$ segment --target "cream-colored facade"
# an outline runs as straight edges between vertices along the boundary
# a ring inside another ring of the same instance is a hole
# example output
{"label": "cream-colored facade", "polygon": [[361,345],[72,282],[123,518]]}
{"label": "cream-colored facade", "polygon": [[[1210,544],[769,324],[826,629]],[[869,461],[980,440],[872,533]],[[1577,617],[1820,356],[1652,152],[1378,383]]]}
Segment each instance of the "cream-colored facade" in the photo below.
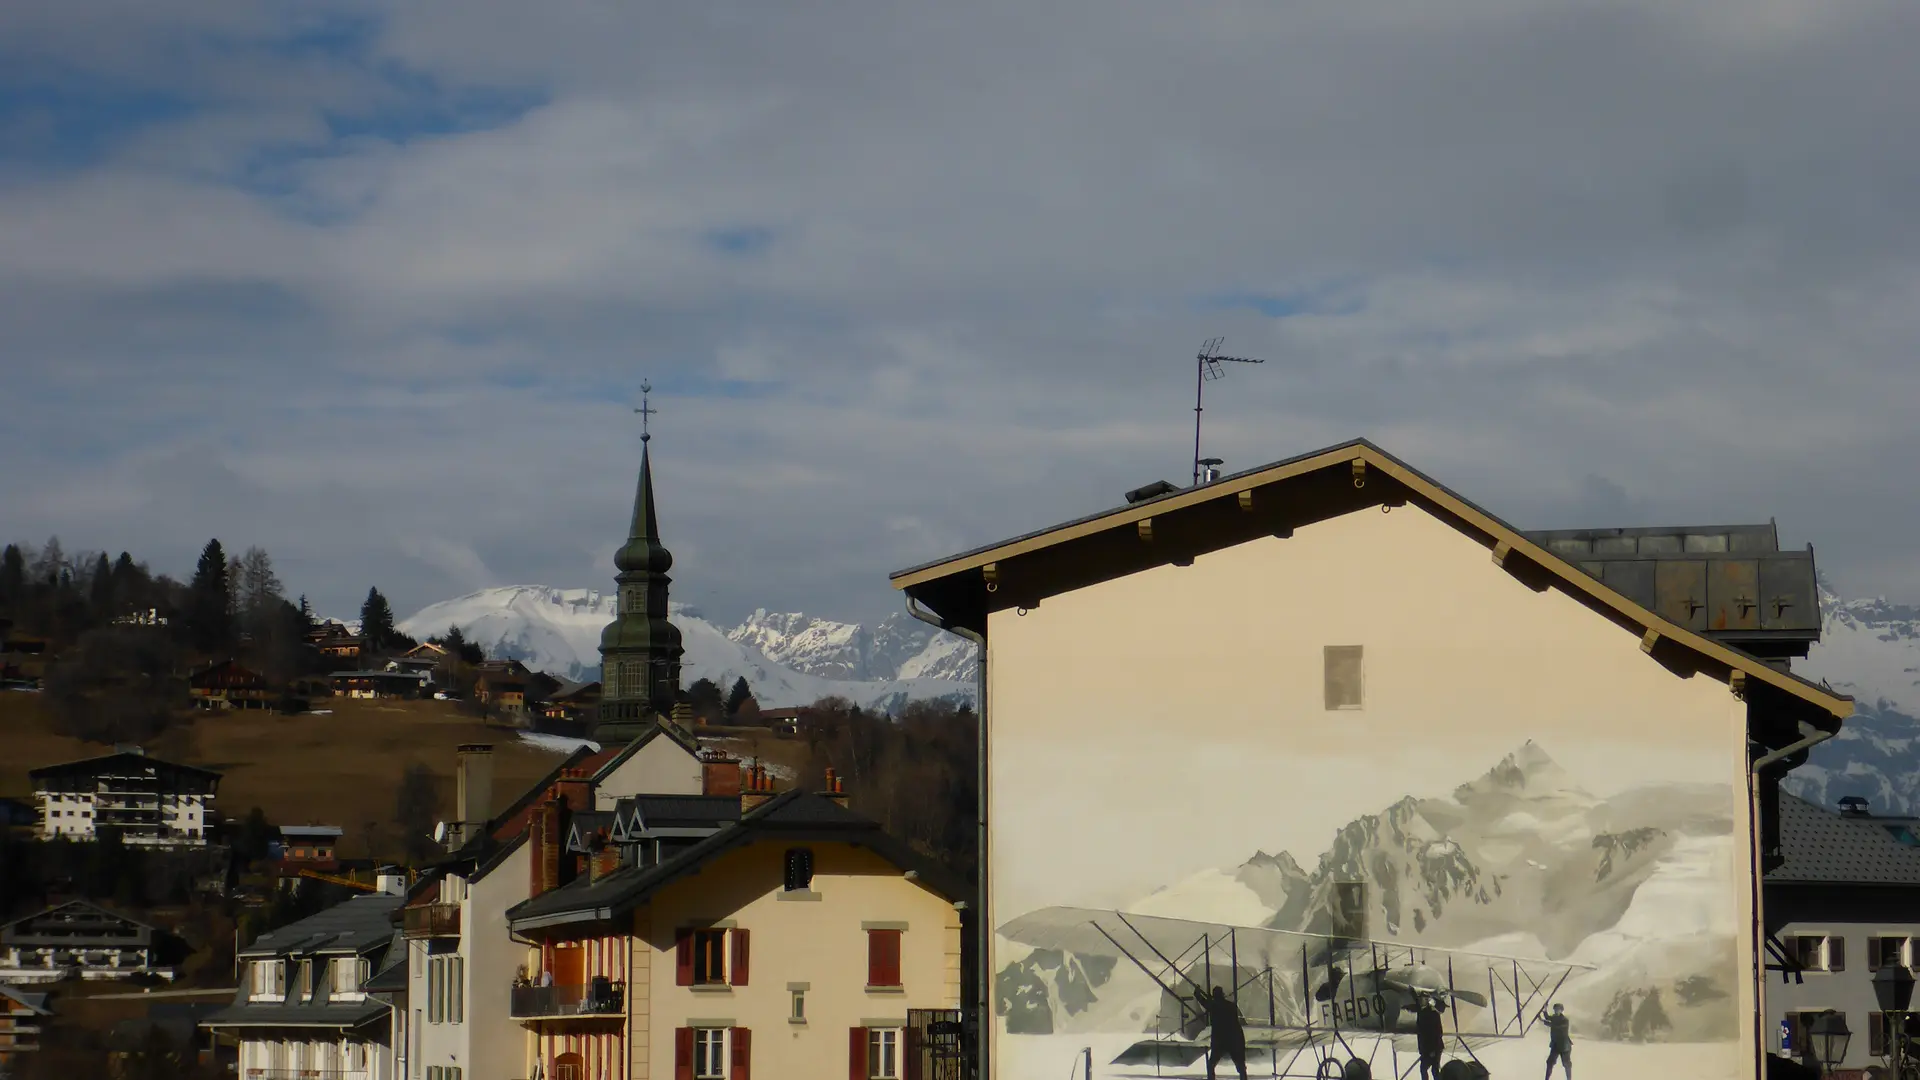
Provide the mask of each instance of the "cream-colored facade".
{"label": "cream-colored facade", "polygon": [[[1584,1074],[1756,1078],[1762,1066],[1756,868],[1778,850],[1764,825],[1780,762],[1838,729],[1852,702],[1644,606],[1371,445],[1359,441],[1188,489],[1168,489],[1122,508],[894,574],[920,618],[984,640],[985,689],[988,1066],[995,1080],[1140,1075],[1331,1075],[1409,1076],[1456,1059],[1481,1061],[1495,1075],[1567,1075],[1576,1056]],[[1660,608],[1699,612],[1709,597],[1671,591],[1660,567]],[[1713,581],[1751,612],[1761,589]]]}
{"label": "cream-colored facade", "polygon": [[595,780],[594,806],[599,810],[612,810],[621,799],[644,794],[700,794],[703,790],[702,766],[698,758],[665,733],[656,731],[641,746],[608,762]]}

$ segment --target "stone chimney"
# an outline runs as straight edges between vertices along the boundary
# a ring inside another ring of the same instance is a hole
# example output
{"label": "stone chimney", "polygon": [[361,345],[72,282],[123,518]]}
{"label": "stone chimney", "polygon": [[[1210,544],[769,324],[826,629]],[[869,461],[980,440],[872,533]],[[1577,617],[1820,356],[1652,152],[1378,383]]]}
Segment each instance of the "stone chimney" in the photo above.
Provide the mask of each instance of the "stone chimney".
{"label": "stone chimney", "polygon": [[774,795],[771,778],[763,765],[757,763],[746,771],[741,792],[741,810],[744,814],[770,800]]}
{"label": "stone chimney", "polygon": [[743,778],[740,760],[729,755],[715,754],[711,756],[702,755],[703,785],[703,794],[711,796],[738,796],[743,794],[742,788]]}
{"label": "stone chimney", "polygon": [[493,772],[493,747],[489,744],[465,744],[457,748],[455,823],[459,826],[453,842],[460,843],[483,826],[490,816]]}

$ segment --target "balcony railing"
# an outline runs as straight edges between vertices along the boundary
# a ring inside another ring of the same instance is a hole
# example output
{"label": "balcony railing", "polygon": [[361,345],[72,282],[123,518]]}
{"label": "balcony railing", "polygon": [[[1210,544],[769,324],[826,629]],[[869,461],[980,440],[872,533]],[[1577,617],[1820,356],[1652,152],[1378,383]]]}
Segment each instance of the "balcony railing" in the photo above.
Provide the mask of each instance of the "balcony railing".
{"label": "balcony railing", "polygon": [[251,1068],[244,1070],[245,1080],[364,1080],[368,1075],[367,1070],[336,1070],[281,1068]]}
{"label": "balcony railing", "polygon": [[453,903],[433,903],[432,904],[403,908],[403,934],[410,938],[459,936],[461,930],[461,906]]}
{"label": "balcony railing", "polygon": [[515,1019],[621,1015],[624,1011],[624,984],[602,978],[585,985],[519,986],[512,987],[510,1014]]}

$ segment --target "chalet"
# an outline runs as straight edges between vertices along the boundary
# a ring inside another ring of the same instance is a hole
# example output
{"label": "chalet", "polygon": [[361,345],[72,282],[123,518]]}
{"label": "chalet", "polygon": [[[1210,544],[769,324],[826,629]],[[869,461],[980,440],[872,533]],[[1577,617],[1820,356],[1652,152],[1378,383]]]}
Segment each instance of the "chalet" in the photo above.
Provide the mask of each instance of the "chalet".
{"label": "chalet", "polygon": [[776,709],[762,709],[759,714],[759,721],[778,734],[796,737],[804,720],[812,711],[802,706]]}
{"label": "chalet", "polygon": [[44,679],[47,665],[51,659],[48,639],[35,635],[25,634],[9,629],[0,634],[0,686],[34,690],[40,687]]}
{"label": "chalet", "polygon": [[332,660],[360,660],[365,654],[365,640],[359,635],[354,633],[341,623],[330,620],[317,625],[306,634],[307,640],[322,656]]}
{"label": "chalet", "polygon": [[337,845],[344,832],[342,827],[335,825],[284,825],[279,828],[281,836],[279,862],[283,867],[303,866],[323,871],[338,866]]}
{"label": "chalet", "polygon": [[591,719],[600,699],[601,685],[599,681],[563,682],[551,692],[542,704],[541,713],[546,719],[557,721],[580,722]]}
{"label": "chalet", "polygon": [[525,678],[504,672],[481,672],[475,683],[473,694],[476,701],[500,712],[515,715],[524,715],[526,711],[527,683]]}
{"label": "chalet", "polygon": [[210,843],[214,823],[210,813],[221,773],[149,757],[140,747],[122,747],[113,754],[30,770],[29,776],[35,785],[42,839],[94,840],[101,828],[115,828],[126,844],[154,847],[200,847]]}
{"label": "chalet", "polygon": [[69,901],[48,908],[0,927],[0,983],[52,983],[77,977],[87,980],[118,980],[143,975],[172,980],[174,972],[157,953],[156,928],[87,901]]}
{"label": "chalet", "polygon": [[427,674],[396,671],[357,670],[333,672],[328,679],[334,695],[358,699],[375,699],[388,698],[413,699],[423,697],[431,680]]}
{"label": "chalet", "polygon": [[261,936],[239,951],[240,983],[230,1006],[201,1021],[202,1026],[237,1038],[239,1077],[325,1077],[331,1080],[394,1080],[407,1074],[396,1070],[394,1003],[379,977],[405,962],[404,943],[392,922],[403,901],[404,877],[383,874],[377,892],[356,897]]}
{"label": "chalet", "polygon": [[203,709],[249,708],[266,708],[271,706],[273,696],[264,677],[229,658],[191,673],[188,678],[189,693],[196,706]]}
{"label": "chalet", "polygon": [[21,987],[0,983],[0,1077],[7,1077],[24,1071],[24,1055],[38,1050],[41,1044],[42,1029],[53,1014],[48,1005],[46,993],[30,991]]}
{"label": "chalet", "polygon": [[430,661],[436,664],[446,661],[452,656],[444,646],[431,642],[423,642],[406,651],[398,659],[414,661]]}
{"label": "chalet", "polygon": [[403,672],[413,674],[430,674],[438,670],[444,662],[426,657],[405,656],[389,660],[383,670]]}
{"label": "chalet", "polygon": [[1130,494],[1126,505],[895,573],[913,615],[981,644],[983,875],[991,930],[980,977],[1006,1008],[974,1000],[990,1074],[1010,1080],[1064,1076],[1093,1046],[1104,1063],[1186,1060],[1205,1037],[1187,981],[1229,985],[1242,1015],[1295,1040],[1307,1075],[1409,1075],[1413,1065],[1387,1034],[1411,1030],[1410,1006],[1364,993],[1375,977],[1332,964],[1330,948],[1363,941],[1447,995],[1444,1058],[1478,1058],[1494,1076],[1538,1074],[1549,1048],[1541,1007],[1563,1005],[1585,1075],[1759,1077],[1769,1061],[1761,872],[1784,864],[1778,779],[1853,713],[1853,701],[1789,670],[1819,633],[1811,551],[1781,551],[1772,525],[1523,533],[1369,442],[1357,441],[1182,489],[1161,483]]}

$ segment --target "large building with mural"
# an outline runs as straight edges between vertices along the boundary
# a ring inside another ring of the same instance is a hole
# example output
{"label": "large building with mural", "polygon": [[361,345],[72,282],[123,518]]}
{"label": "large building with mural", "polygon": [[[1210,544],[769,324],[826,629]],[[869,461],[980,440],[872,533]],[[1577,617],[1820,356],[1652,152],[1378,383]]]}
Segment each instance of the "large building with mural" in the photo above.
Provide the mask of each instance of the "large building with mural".
{"label": "large building with mural", "polygon": [[984,642],[988,1065],[998,1080],[1164,1075],[1399,1076],[1476,1060],[1494,1076],[1568,1075],[1577,1056],[1585,1075],[1754,1079],[1776,1046],[1763,1001],[1760,873],[1778,863],[1778,777],[1852,713],[1852,701],[1789,671],[1818,633],[1811,551],[1781,551],[1772,526],[1522,533],[1371,444],[1359,441],[1188,488],[1143,488],[1123,507],[894,574],[917,616]]}

